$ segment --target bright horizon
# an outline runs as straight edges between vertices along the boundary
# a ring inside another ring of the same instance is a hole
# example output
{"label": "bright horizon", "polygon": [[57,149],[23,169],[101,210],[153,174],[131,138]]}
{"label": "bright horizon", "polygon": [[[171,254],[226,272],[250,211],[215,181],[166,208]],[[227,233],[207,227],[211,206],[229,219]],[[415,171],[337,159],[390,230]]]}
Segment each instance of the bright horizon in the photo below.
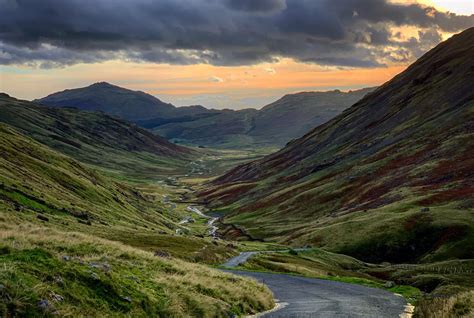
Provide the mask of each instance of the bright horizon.
{"label": "bright horizon", "polygon": [[[397,26],[388,21],[384,27],[379,21],[377,32],[381,32],[385,28],[391,32],[390,37],[391,44],[371,46],[377,33],[368,34],[369,41],[357,44],[356,49],[361,51],[357,61],[353,62],[347,54],[340,53],[339,62],[304,62],[292,56],[273,56],[273,61],[256,63],[226,60],[223,66],[211,63],[193,62],[194,57],[181,63],[160,63],[123,56],[123,52],[96,62],[78,60],[68,61],[63,64],[52,63],[39,54],[40,58],[28,60],[21,59],[21,63],[0,63],[0,90],[18,98],[30,100],[43,97],[49,94],[66,89],[84,87],[96,82],[104,81],[133,90],[140,90],[151,94],[164,101],[179,106],[199,104],[209,108],[229,108],[233,109],[252,108],[260,108],[286,94],[304,91],[323,91],[339,89],[344,91],[380,85],[402,71],[419,56],[460,30],[446,31],[447,27],[438,26],[434,34],[431,27],[421,28],[415,25],[403,25]],[[472,1],[418,1],[407,0],[392,2],[432,6],[440,12],[451,11],[458,17],[473,14]],[[0,60],[13,54],[2,49],[0,53]],[[354,20],[361,14],[354,10]],[[33,55],[35,49],[27,48],[28,52]],[[400,43],[400,47],[394,48],[394,43]],[[290,54],[302,59],[296,52]],[[367,57],[372,59],[369,64]],[[67,54],[61,51],[57,54]],[[411,44],[418,41],[416,45]]]}

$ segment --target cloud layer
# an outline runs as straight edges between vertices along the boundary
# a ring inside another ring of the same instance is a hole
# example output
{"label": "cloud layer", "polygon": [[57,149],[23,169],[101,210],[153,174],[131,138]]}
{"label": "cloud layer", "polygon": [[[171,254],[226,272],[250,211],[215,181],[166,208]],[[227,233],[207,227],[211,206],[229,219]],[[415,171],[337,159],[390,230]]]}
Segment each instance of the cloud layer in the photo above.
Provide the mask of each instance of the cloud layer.
{"label": "cloud layer", "polygon": [[[85,62],[89,63],[115,59],[145,62],[180,64],[247,65],[262,62],[270,62],[282,57],[288,57],[303,62],[334,66],[363,67],[377,67],[387,63],[409,61],[441,40],[440,32],[455,32],[474,26],[474,16],[463,16],[438,11],[433,8],[415,4],[409,5],[394,4],[384,0],[165,0],[158,1],[142,0],[128,1],[124,0],[0,0],[0,64],[30,64],[48,68]],[[392,29],[402,26],[413,26],[421,29],[418,37],[403,39]]]}

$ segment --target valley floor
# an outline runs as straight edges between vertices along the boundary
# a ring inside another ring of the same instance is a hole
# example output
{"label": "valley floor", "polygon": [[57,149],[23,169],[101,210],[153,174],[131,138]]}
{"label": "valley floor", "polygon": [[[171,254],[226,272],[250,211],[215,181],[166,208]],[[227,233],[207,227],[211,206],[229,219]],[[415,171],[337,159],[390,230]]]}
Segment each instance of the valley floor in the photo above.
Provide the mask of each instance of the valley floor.
{"label": "valley floor", "polygon": [[[474,303],[468,291],[471,283],[463,272],[474,269],[473,262],[452,262],[429,265],[377,265],[365,263],[350,257],[314,248],[292,249],[277,243],[256,241],[216,239],[214,225],[221,226],[215,218],[203,215],[193,196],[194,189],[204,186],[208,180],[237,164],[263,155],[266,151],[222,151],[206,150],[205,154],[172,174],[147,180],[114,173],[110,177],[132,187],[147,199],[142,215],[148,222],[142,223],[131,217],[116,223],[86,221],[65,214],[40,211],[31,201],[11,195],[0,200],[0,264],[4,269],[0,274],[0,312],[4,315],[61,315],[112,316],[121,315],[144,316],[165,316],[226,317],[230,314],[243,315],[265,311],[274,307],[274,297],[289,303],[285,308],[269,313],[269,317],[284,317],[305,310],[327,315],[356,311],[364,317],[390,317],[402,313],[407,301],[416,304],[419,317],[431,317],[430,310],[466,313]],[[205,265],[217,266],[242,252],[248,253],[231,266],[239,266],[234,273],[244,277],[229,274]],[[444,293],[451,295],[442,302],[429,296]],[[405,298],[393,294],[402,293]],[[204,213],[213,215],[211,210]],[[422,294],[417,287],[427,294]]]}

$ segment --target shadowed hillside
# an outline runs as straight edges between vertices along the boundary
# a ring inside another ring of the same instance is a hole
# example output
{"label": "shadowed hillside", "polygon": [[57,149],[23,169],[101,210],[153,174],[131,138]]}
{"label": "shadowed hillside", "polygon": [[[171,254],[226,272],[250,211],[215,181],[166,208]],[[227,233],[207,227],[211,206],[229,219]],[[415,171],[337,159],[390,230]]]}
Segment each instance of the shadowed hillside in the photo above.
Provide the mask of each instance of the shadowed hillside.
{"label": "shadowed hillside", "polygon": [[366,88],[347,92],[342,92],[338,90],[323,92],[305,92],[286,95],[280,99],[262,108],[255,117],[253,128],[248,134],[262,143],[274,143],[282,146],[292,139],[301,137],[310,129],[326,122],[338,115],[344,110],[349,107],[374,90],[376,88]]}
{"label": "shadowed hillside", "polygon": [[132,175],[147,175],[152,178],[154,173],[167,174],[181,167],[194,151],[171,143],[143,129],[101,113],[80,111],[76,109],[66,108],[59,109],[36,105],[30,102],[18,100],[5,95],[0,95],[0,121],[13,126],[25,134],[52,148],[88,164],[92,164],[112,170],[119,170]]}
{"label": "shadowed hillside", "polygon": [[314,129],[301,138],[290,143],[282,150],[257,161],[240,166],[214,181],[211,190],[201,192],[202,198],[214,207],[225,207],[232,212],[224,220],[241,225],[254,237],[290,242],[296,245],[306,243],[323,246],[371,261],[407,261],[474,257],[474,183],[474,89],[474,27],[438,45],[403,72],[329,122]]}
{"label": "shadowed hillside", "polygon": [[173,111],[175,107],[170,104],[165,103],[154,97],[143,92],[129,90],[103,82],[99,82],[91,85],[87,87],[75,89],[70,89],[60,92],[54,93],[43,98],[35,101],[52,107],[64,107],[62,106],[75,107],[83,110],[96,111],[102,111],[108,114],[121,118],[129,120],[135,120],[151,118],[165,115]]}
{"label": "shadowed hillside", "polygon": [[367,88],[346,93],[337,90],[325,92],[306,92],[286,95],[280,99],[264,107],[260,110],[248,109],[238,111],[224,110],[217,114],[197,120],[179,123],[171,123],[159,126],[153,129],[157,133],[165,137],[184,142],[190,141],[195,144],[232,148],[239,147],[283,146],[290,140],[301,136],[311,128],[328,121],[359,100],[374,88]]}
{"label": "shadowed hillside", "polygon": [[150,95],[142,92],[130,90],[106,83],[97,83],[87,87],[62,91],[34,101],[52,107],[73,107],[85,110],[101,111],[116,117],[135,122],[143,127],[151,130],[155,133],[173,141],[185,144],[225,148],[248,148],[266,146],[282,146],[292,139],[300,137],[309,129],[325,122],[337,115],[374,89],[370,88],[347,92],[336,91],[320,92],[307,92],[287,95],[260,110],[252,109],[247,109],[236,111],[228,109],[222,110],[207,109],[201,106],[176,107],[165,103]]}

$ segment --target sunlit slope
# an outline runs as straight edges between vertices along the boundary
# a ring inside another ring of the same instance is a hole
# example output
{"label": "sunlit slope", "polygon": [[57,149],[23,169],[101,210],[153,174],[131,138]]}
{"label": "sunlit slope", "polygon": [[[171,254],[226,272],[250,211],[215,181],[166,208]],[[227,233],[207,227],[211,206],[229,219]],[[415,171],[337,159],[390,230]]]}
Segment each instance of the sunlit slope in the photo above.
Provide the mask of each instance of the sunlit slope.
{"label": "sunlit slope", "polygon": [[273,307],[273,300],[269,289],[258,282],[224,273],[199,264],[185,262],[177,259],[158,257],[151,253],[118,243],[81,233],[64,232],[54,229],[28,224],[15,225],[9,224],[5,225],[0,220],[0,262],[2,266],[0,277],[2,288],[0,295],[0,316],[5,317],[15,316],[42,317],[70,316],[77,317],[225,317],[259,312]]}
{"label": "sunlit slope", "polygon": [[157,210],[152,198],[147,197],[134,189],[107,177],[98,172],[23,135],[4,124],[0,124],[0,148],[1,152],[0,161],[0,201],[2,209],[18,214],[27,219],[35,218],[40,215],[59,225],[63,222],[77,222],[128,226],[132,224],[143,227],[147,226],[160,228],[165,228],[165,224],[169,222],[164,215]]}

